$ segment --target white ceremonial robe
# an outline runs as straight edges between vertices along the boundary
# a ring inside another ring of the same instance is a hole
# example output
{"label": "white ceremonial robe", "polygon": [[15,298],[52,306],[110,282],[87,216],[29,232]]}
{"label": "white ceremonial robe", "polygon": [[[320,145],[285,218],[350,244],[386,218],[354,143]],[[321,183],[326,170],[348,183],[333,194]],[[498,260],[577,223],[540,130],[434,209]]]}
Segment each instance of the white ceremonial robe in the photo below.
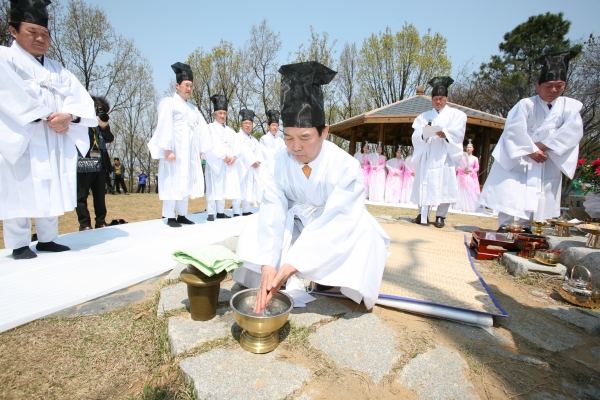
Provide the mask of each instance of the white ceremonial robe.
{"label": "white ceremonial robe", "polygon": [[251,135],[248,135],[240,129],[238,133],[238,138],[240,142],[241,151],[238,159],[241,178],[241,196],[240,200],[250,203],[255,203],[261,201],[263,193],[263,187],[261,181],[262,166],[255,168],[251,166],[256,162],[263,164],[263,159],[262,152],[258,140]]}
{"label": "white ceremonial robe", "polygon": [[313,169],[308,180],[302,171],[302,166],[287,151],[278,153],[275,159],[274,176],[265,183],[265,191],[258,215],[251,218],[239,237],[237,255],[245,264],[234,272],[233,279],[248,287],[259,287],[262,265],[269,265],[279,269],[282,264],[289,263],[298,270],[297,276],[328,286],[340,286],[343,294],[358,303],[363,300],[367,308],[371,309],[377,300],[386,260],[389,237],[365,208],[363,176],[360,166],[356,160],[331,142],[325,141],[321,153],[309,166]]}
{"label": "white ceremonial robe", "polygon": [[[489,207],[497,212],[524,219],[530,219],[537,210],[542,187],[542,174],[545,200],[543,220],[560,216],[562,173],[572,179],[576,168],[580,141],[583,136],[583,123],[579,113],[582,106],[582,102],[566,97],[560,97],[553,102],[553,108],[549,110],[546,103],[536,96],[518,102],[508,114],[504,130],[492,154],[495,159],[479,200],[479,204]],[[528,155],[540,149],[534,144],[539,141],[551,149],[546,152],[548,159],[545,163],[536,163]]]}
{"label": "white ceremonial robe", "polygon": [[[204,196],[204,180],[200,155],[202,139],[209,134],[206,122],[196,106],[186,101],[176,93],[171,97],[163,98],[158,107],[158,121],[153,136],[147,145],[153,158],[159,160],[158,183],[160,188],[159,197],[162,201],[192,199]],[[172,151],[177,159],[171,163],[165,159],[165,150]]]}
{"label": "white ceremonial robe", "polygon": [[[91,97],[73,74],[51,59],[44,57],[43,65],[34,57],[21,48],[15,41],[10,48],[0,46],[0,220],[20,218],[43,218],[60,216],[76,207],[77,183],[77,148],[84,155],[89,149],[88,127],[94,127],[98,125]],[[68,113],[82,118],[78,124],[70,123],[67,134],[58,134],[47,125],[46,118],[52,112]]]}
{"label": "white ceremonial robe", "polygon": [[227,156],[239,157],[241,151],[238,138],[236,132],[227,126],[223,127],[221,123],[215,122],[208,124],[209,132],[208,138],[202,144],[202,152],[206,162],[205,178],[206,182],[206,193],[207,201],[222,201],[227,199],[232,200],[241,198],[241,186],[239,169],[239,160],[228,166],[224,160]]}
{"label": "white ceremonial robe", "polygon": [[[446,106],[438,112],[434,109],[423,113],[416,118],[412,126],[414,130],[412,141],[414,148],[412,161],[417,167],[410,201],[422,207],[427,206],[435,206],[448,203],[456,203],[458,199],[458,186],[456,180],[456,168],[463,154],[463,142],[465,133],[467,116],[463,111]],[[431,121],[431,126],[440,126],[447,139],[436,136],[426,140],[422,138],[423,129]]]}
{"label": "white ceremonial robe", "polygon": [[[280,137],[269,132],[268,132],[260,138],[260,144],[262,152],[264,163],[264,167],[265,173],[273,167],[274,163],[274,158],[277,153],[286,148],[284,140]],[[272,171],[268,172],[272,174]]]}

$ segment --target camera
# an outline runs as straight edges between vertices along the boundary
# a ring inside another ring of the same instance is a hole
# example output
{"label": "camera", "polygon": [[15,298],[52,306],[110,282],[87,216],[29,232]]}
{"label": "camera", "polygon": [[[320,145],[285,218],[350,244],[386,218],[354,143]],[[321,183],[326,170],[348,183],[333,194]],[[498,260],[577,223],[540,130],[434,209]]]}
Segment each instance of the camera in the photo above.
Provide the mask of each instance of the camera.
{"label": "camera", "polygon": [[104,122],[108,122],[109,120],[109,115],[101,109],[96,109],[96,114],[99,118],[100,120]]}

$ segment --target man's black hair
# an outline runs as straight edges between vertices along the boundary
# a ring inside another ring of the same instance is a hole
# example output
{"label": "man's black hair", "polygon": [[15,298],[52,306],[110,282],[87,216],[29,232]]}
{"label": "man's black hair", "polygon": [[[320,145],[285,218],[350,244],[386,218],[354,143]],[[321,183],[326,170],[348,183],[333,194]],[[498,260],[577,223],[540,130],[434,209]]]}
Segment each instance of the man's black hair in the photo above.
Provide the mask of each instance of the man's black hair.
{"label": "man's black hair", "polygon": [[9,26],[13,27],[17,32],[17,34],[20,30],[21,22],[11,22],[13,21],[9,22]]}
{"label": "man's black hair", "polygon": [[118,161],[116,160],[120,161],[121,160],[117,157],[115,157],[114,156],[113,161]]}
{"label": "man's black hair", "polygon": [[100,96],[96,97],[97,96],[91,96],[94,102],[94,105],[95,109],[100,109],[105,112],[103,113],[108,113],[110,109],[110,105],[106,98]]}
{"label": "man's black hair", "polygon": [[322,126],[314,127],[317,129],[319,136],[320,138],[325,127],[323,124]]}

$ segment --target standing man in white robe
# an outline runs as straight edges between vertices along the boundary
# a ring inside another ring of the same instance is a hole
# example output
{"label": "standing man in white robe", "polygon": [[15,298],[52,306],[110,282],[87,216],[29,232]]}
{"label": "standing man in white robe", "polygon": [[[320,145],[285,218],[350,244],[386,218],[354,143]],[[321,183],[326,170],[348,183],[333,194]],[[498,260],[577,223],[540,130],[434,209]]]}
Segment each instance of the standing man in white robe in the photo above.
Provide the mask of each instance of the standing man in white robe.
{"label": "standing man in white robe", "polygon": [[[214,121],[208,125],[209,129],[209,134],[207,138],[202,144],[202,150],[203,156],[206,160],[206,173],[205,171],[208,221],[214,221],[216,211],[216,218],[230,218],[224,211],[225,199],[233,200],[241,198],[241,192],[237,158],[241,152],[236,132],[226,125],[228,104],[227,99],[222,95],[216,94],[210,97],[214,111]],[[233,203],[233,214],[239,214],[239,204]]]}
{"label": "standing man in white robe", "polygon": [[37,251],[62,252],[70,249],[54,242],[58,237],[58,216],[74,209],[77,204],[77,148],[84,155],[89,149],[88,127],[98,126],[92,99],[73,74],[56,62],[44,57],[51,43],[46,6],[51,2],[47,0],[32,1],[14,0],[11,4],[10,32],[15,40],[10,47],[0,47],[0,149],[0,218],[3,222],[5,248],[12,249],[14,259],[33,259],[37,256],[29,247],[31,240],[31,218],[35,218],[38,243],[36,247]]}
{"label": "standing man in white robe", "polygon": [[330,128],[325,123],[322,85],[329,83],[336,72],[315,61],[282,66],[278,71],[282,74],[281,93],[282,117],[287,151],[279,152],[275,158],[274,175],[265,182],[265,191],[258,216],[252,217],[240,236],[236,254],[245,264],[233,274],[235,280],[248,287],[260,287],[254,310],[260,312],[285,281],[289,292],[293,279],[302,278],[324,285],[341,287],[342,293],[358,303],[363,300],[367,308],[371,309],[377,300],[386,259],[389,238],[365,208],[363,176],[357,159],[325,139]]}
{"label": "standing man in white robe", "polygon": [[180,227],[184,224],[195,224],[186,217],[188,210],[188,202],[190,198],[194,199],[204,195],[204,177],[202,171],[200,151],[203,138],[208,135],[208,127],[197,107],[188,102],[193,90],[193,74],[189,65],[178,62],[171,66],[176,75],[175,94],[171,97],[167,97],[161,100],[158,107],[158,120],[156,129],[153,136],[148,144],[152,157],[159,160],[159,182],[160,190],[159,197],[163,202],[162,216],[167,218],[167,225],[171,227]]}
{"label": "standing man in white robe", "polygon": [[282,138],[277,136],[279,129],[280,112],[276,110],[269,110],[266,112],[268,127],[268,132],[260,138],[260,145],[262,150],[265,169],[269,169],[273,166],[275,155],[286,147]]}
{"label": "standing man in white robe", "polygon": [[577,53],[573,51],[542,56],[537,62],[542,65],[536,90],[539,95],[518,101],[508,114],[504,131],[493,153],[495,161],[483,189],[479,203],[498,211],[499,232],[517,218],[520,225],[525,229],[530,231],[534,215],[541,223],[547,219],[560,216],[562,173],[572,179],[576,168],[580,141],[583,136],[583,125],[580,113],[583,104],[576,100],[561,96],[564,90],[567,76],[568,63]]}
{"label": "standing man in white robe", "polygon": [[[238,133],[241,151],[238,159],[241,183],[241,195],[242,215],[246,216],[253,214],[250,210],[250,205],[261,201],[263,192],[263,188],[260,181],[261,165],[263,161],[262,154],[258,140],[252,136],[253,125],[253,121],[255,114],[252,110],[242,109],[240,112],[241,121],[240,130]],[[241,200],[234,200],[238,205]]]}
{"label": "standing man in white robe", "polygon": [[[429,111],[423,113],[416,118],[412,126],[414,130],[412,141],[414,148],[412,162],[417,166],[411,198],[411,201],[419,205],[419,215],[411,222],[425,224],[429,222],[429,211],[432,206],[437,206],[435,227],[442,228],[450,205],[458,201],[458,186],[456,180],[456,167],[460,161],[463,153],[463,143],[466,127],[467,116],[464,112],[447,106],[448,87],[455,81],[449,77],[436,77],[427,82],[433,87],[431,96],[433,108]],[[427,126],[442,128],[430,137],[425,137],[423,130]]]}

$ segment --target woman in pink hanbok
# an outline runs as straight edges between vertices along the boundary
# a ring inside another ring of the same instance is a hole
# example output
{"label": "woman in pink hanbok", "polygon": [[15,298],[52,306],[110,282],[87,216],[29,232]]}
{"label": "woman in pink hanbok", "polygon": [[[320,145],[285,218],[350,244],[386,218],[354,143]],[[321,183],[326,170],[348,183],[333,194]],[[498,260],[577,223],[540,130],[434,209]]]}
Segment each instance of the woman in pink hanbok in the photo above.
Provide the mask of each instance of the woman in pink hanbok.
{"label": "woman in pink hanbok", "polygon": [[478,180],[479,163],[477,157],[472,155],[474,148],[470,140],[457,169],[458,191],[458,203],[455,204],[455,209],[466,212],[475,212],[477,208],[476,206],[480,193],[480,186]]}
{"label": "woman in pink hanbok", "polygon": [[361,166],[363,173],[365,194],[365,198],[368,198],[369,192],[369,185],[371,170],[371,166],[369,161],[368,152],[369,151],[368,142],[365,141],[363,148],[363,153],[357,152],[354,157],[358,160]]}
{"label": "woman in pink hanbok", "polygon": [[386,173],[385,169],[386,165],[386,158],[382,154],[383,149],[380,141],[376,153],[372,153],[368,155],[371,166],[371,171],[369,185],[369,200],[376,202],[383,202],[384,200],[385,187]]}
{"label": "woman in pink hanbok", "polygon": [[386,163],[387,169],[387,175],[385,189],[385,202],[390,203],[399,203],[401,198],[402,181],[404,170],[404,163],[400,146],[396,152],[396,157],[391,159]]}
{"label": "woman in pink hanbok", "polygon": [[411,154],[404,161],[404,166],[402,180],[402,185],[401,198],[400,202],[404,204],[409,204],[412,202],[410,200],[412,193],[414,182],[414,178],[416,170],[416,166],[412,160],[413,156],[414,148],[411,147]]}

